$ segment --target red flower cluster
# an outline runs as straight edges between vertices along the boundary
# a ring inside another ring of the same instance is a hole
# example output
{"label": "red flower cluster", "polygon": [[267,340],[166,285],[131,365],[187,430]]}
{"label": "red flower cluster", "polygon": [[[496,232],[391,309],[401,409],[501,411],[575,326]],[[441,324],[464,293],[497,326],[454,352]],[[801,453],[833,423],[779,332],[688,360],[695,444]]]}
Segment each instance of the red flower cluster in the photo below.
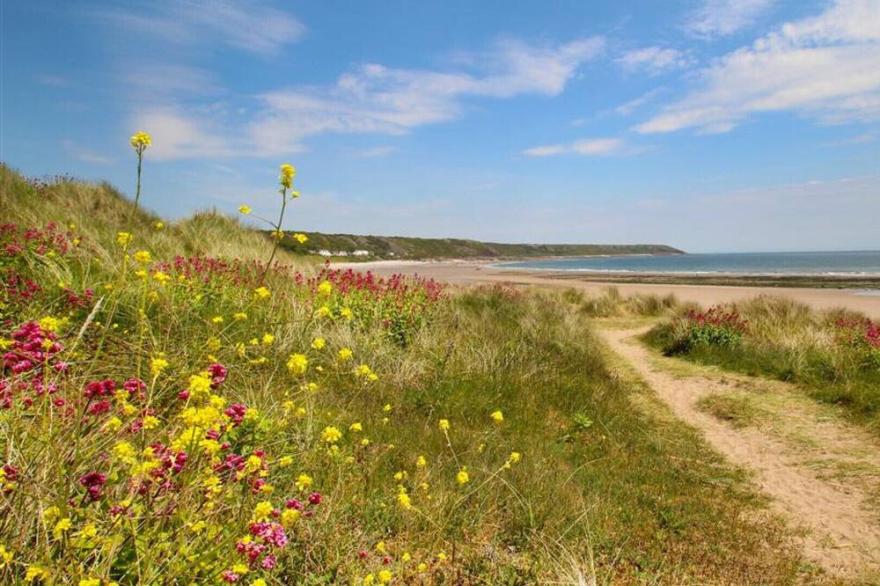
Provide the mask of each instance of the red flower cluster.
{"label": "red flower cluster", "polygon": [[[54,394],[58,387],[53,383],[46,383],[46,372],[65,372],[69,364],[58,359],[56,355],[64,349],[54,332],[43,330],[37,322],[30,321],[23,324],[11,335],[12,345],[3,355],[2,369],[12,376],[0,379],[0,408],[11,408],[13,391],[24,392],[31,391],[37,395]],[[22,400],[28,407],[34,401],[26,395]]]}
{"label": "red flower cluster", "polygon": [[403,297],[408,293],[423,293],[429,301],[435,301],[441,297],[443,286],[433,279],[428,279],[416,276],[411,278],[401,274],[395,274],[387,278],[377,277],[371,272],[358,272],[351,269],[331,269],[328,261],[320,273],[306,282],[309,287],[315,290],[321,281],[330,281],[338,291],[344,295],[354,291],[365,291],[377,296]]}
{"label": "red flower cluster", "polygon": [[748,321],[741,317],[735,308],[727,311],[721,306],[716,306],[704,311],[690,310],[686,316],[688,320],[698,326],[708,325],[730,329],[744,334],[748,329]]}
{"label": "red flower cluster", "polygon": [[857,344],[861,343],[866,344],[873,348],[880,349],[880,323],[877,323],[867,318],[841,318],[836,321],[835,325],[846,342]]}

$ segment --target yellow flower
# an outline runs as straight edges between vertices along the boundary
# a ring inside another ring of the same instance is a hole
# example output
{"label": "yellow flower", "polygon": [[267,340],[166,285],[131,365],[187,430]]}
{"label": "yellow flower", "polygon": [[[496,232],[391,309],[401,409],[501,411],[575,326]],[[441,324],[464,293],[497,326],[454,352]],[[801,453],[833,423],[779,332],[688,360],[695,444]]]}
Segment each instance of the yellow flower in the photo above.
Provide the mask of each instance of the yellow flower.
{"label": "yellow flower", "polygon": [[264,286],[260,286],[254,290],[254,294],[255,298],[260,299],[266,299],[270,297],[271,293],[269,289]]}
{"label": "yellow flower", "polygon": [[150,370],[153,377],[157,377],[169,366],[169,362],[165,359],[161,357],[153,357],[150,362]]}
{"label": "yellow flower", "polygon": [[397,496],[397,501],[400,507],[405,510],[410,510],[412,507],[411,499],[409,495],[405,492],[400,492]]}
{"label": "yellow flower", "polygon": [[426,459],[423,455],[419,455],[416,461],[416,465],[418,468],[422,468],[426,467],[427,463]]}
{"label": "yellow flower", "polygon": [[153,273],[153,279],[162,285],[166,284],[170,280],[170,276],[165,273],[158,270]]}
{"label": "yellow flower", "polygon": [[13,552],[8,550],[3,544],[0,544],[0,570],[10,565],[12,560],[14,556]]}
{"label": "yellow flower", "polygon": [[290,372],[295,375],[304,375],[308,368],[308,359],[304,354],[294,353],[289,358],[286,364],[287,367]]}
{"label": "yellow flower", "polygon": [[45,331],[52,332],[56,332],[60,328],[62,321],[58,319],[51,316],[47,316],[39,320],[39,327]]}
{"label": "yellow flower", "polygon": [[391,571],[386,569],[383,569],[378,572],[377,576],[380,584],[388,584],[392,579],[393,575]]}
{"label": "yellow flower", "polygon": [[325,339],[321,337],[317,337],[312,341],[311,346],[314,350],[319,350],[323,349],[326,345],[326,341]]}
{"label": "yellow flower", "polygon": [[262,344],[267,346],[273,344],[275,340],[275,336],[273,334],[269,333],[265,333],[262,338]]}
{"label": "yellow flower", "polygon": [[321,438],[324,442],[332,444],[337,443],[341,439],[342,435],[341,431],[337,427],[333,426],[328,426],[324,428],[321,434]]}
{"label": "yellow flower", "polygon": [[154,229],[158,231],[159,231],[163,230],[165,226],[163,221],[158,221],[154,223]]}
{"label": "yellow flower", "polygon": [[361,432],[363,429],[362,424],[359,422],[355,422],[350,425],[349,430],[353,432]]}
{"label": "yellow flower", "polygon": [[503,413],[499,410],[496,410],[490,414],[490,416],[494,423],[499,424],[503,423],[504,419]]}
{"label": "yellow flower", "polygon": [[32,564],[28,568],[25,575],[25,582],[31,582],[38,578],[45,580],[49,575],[48,571],[40,566]]}
{"label": "yellow flower", "polygon": [[152,257],[150,252],[145,250],[140,250],[135,252],[133,256],[136,261],[143,264],[147,264],[152,261]]}
{"label": "yellow flower", "polygon": [[281,515],[281,523],[285,528],[289,528],[295,524],[299,519],[301,515],[300,511],[293,509],[285,509]]}
{"label": "yellow flower", "polygon": [[338,351],[338,357],[340,361],[347,361],[351,359],[353,355],[352,349],[347,348],[343,348]]}
{"label": "yellow flower", "polygon": [[249,572],[249,567],[247,564],[240,563],[233,565],[232,570],[235,574],[243,575]]}
{"label": "yellow flower", "polygon": [[214,316],[211,320],[212,323],[216,324],[220,324],[224,322],[224,318],[223,317],[218,315],[219,316]]}
{"label": "yellow flower", "polygon": [[277,464],[279,467],[284,468],[290,466],[293,462],[293,457],[288,455],[282,457],[278,460]]}
{"label": "yellow flower", "polygon": [[274,508],[271,502],[267,501],[264,501],[257,503],[254,509],[252,517],[255,522],[265,521],[269,519],[273,512]]}
{"label": "yellow flower", "polygon": [[469,475],[466,468],[462,468],[456,475],[456,481],[459,485],[463,485],[467,484],[470,480]]}
{"label": "yellow flower", "polygon": [[440,430],[447,431],[450,429],[450,423],[448,419],[440,419],[438,425]]}
{"label": "yellow flower", "polygon": [[317,309],[314,315],[319,318],[324,318],[329,317],[333,314],[331,310],[327,305],[323,305]]}
{"label": "yellow flower", "polygon": [[130,137],[130,145],[140,154],[148,147],[152,145],[152,138],[146,131],[138,131]]}
{"label": "yellow flower", "polygon": [[511,463],[517,463],[521,461],[521,453],[514,451],[509,455],[508,461]]}
{"label": "yellow flower", "polygon": [[55,525],[53,529],[53,534],[56,539],[60,539],[62,535],[66,532],[72,527],[72,523],[70,519],[66,517],[59,520]]}
{"label": "yellow flower", "polygon": [[283,187],[288,189],[292,187],[293,178],[295,177],[296,171],[295,167],[287,163],[280,165],[281,174],[279,179],[280,183]]}
{"label": "yellow flower", "polygon": [[118,245],[124,249],[128,247],[132,240],[132,234],[127,232],[118,232],[116,237],[116,241]]}
{"label": "yellow flower", "polygon": [[378,379],[378,377],[367,364],[360,364],[355,370],[355,376],[360,377],[366,378],[367,380],[374,381]]}
{"label": "yellow flower", "polygon": [[426,563],[422,562],[417,565],[417,568],[418,572],[423,573],[427,571],[428,567]]}
{"label": "yellow flower", "polygon": [[243,204],[239,206],[238,210],[241,214],[246,215],[247,215],[251,214],[252,210],[252,208],[245,204]]}
{"label": "yellow flower", "polygon": [[352,310],[348,307],[343,307],[340,311],[340,315],[347,320],[351,320],[353,318],[353,314]]}
{"label": "yellow flower", "polygon": [[101,580],[97,578],[92,578],[88,579],[80,579],[77,586],[101,586]]}
{"label": "yellow flower", "polygon": [[267,586],[267,584],[265,580],[261,578],[258,578],[251,582],[251,586]]}
{"label": "yellow flower", "polygon": [[160,421],[157,417],[153,416],[147,416],[143,418],[143,428],[147,430],[154,429],[160,425]]}
{"label": "yellow flower", "polygon": [[303,491],[310,487],[313,483],[313,478],[307,474],[303,473],[298,476],[295,484],[298,490]]}
{"label": "yellow flower", "polygon": [[324,280],[318,285],[317,289],[318,293],[322,295],[330,295],[333,290],[333,286],[331,282],[326,280]]}
{"label": "yellow flower", "polygon": [[306,234],[300,233],[295,233],[294,232],[293,237],[298,243],[303,244],[308,240],[308,236]]}
{"label": "yellow flower", "polygon": [[238,312],[233,314],[233,319],[236,321],[242,321],[247,320],[248,316],[247,313],[243,312]]}

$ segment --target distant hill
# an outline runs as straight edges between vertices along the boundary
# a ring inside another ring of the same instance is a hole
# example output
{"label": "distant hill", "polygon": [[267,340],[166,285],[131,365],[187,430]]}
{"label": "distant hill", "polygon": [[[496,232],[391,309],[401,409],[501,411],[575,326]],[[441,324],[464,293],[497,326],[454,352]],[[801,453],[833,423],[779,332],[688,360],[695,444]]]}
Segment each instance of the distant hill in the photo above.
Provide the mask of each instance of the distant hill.
{"label": "distant hill", "polygon": [[351,257],[357,251],[365,251],[370,254],[361,253],[355,258],[374,259],[494,258],[513,258],[555,256],[579,256],[621,254],[683,254],[681,250],[666,245],[644,244],[621,245],[585,244],[523,244],[495,243],[464,239],[445,239],[384,236],[312,233],[306,232],[308,240],[306,244],[299,244],[288,235],[281,244],[290,251],[302,254],[315,254],[323,251],[331,253],[331,258],[339,256]]}

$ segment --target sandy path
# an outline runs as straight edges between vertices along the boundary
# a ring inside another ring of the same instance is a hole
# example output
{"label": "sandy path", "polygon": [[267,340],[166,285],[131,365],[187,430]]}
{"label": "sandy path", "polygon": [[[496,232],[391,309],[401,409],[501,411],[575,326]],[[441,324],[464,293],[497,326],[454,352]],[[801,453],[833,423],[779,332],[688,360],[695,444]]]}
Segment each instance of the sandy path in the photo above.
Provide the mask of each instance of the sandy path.
{"label": "sandy path", "polygon": [[[807,530],[802,538],[805,555],[833,575],[850,578],[880,571],[880,526],[875,512],[866,508],[866,491],[854,484],[844,485],[820,478],[811,470],[803,465],[803,453],[799,454],[784,442],[754,428],[736,429],[696,408],[697,400],[709,394],[729,390],[729,386],[712,378],[700,376],[678,378],[653,366],[651,352],[630,338],[646,330],[633,330],[601,330],[602,335],[612,348],[626,360],[680,419],[700,430],[711,445],[732,462],[754,473],[754,479],[763,492],[771,498],[771,508],[785,517],[794,525]],[[823,426],[817,426],[817,443],[828,447],[838,441],[842,447],[854,444],[870,446],[873,440],[842,422],[831,424],[824,422]],[[866,464],[880,468],[880,458],[874,450]]]}
{"label": "sandy path", "polygon": [[410,261],[380,261],[364,263],[341,264],[337,266],[372,271],[379,275],[388,275],[396,273],[416,274],[452,284],[468,284],[494,282],[573,288],[594,292],[610,286],[616,287],[624,296],[635,293],[664,295],[673,294],[681,300],[707,305],[744,300],[760,295],[770,295],[786,297],[819,309],[842,307],[861,312],[873,318],[880,318],[880,295],[867,295],[861,291],[849,289],[831,289],[669,284],[635,283],[605,283],[594,281],[584,281],[573,278],[560,278],[551,273],[512,270],[495,268],[483,263],[468,261],[418,262]]}

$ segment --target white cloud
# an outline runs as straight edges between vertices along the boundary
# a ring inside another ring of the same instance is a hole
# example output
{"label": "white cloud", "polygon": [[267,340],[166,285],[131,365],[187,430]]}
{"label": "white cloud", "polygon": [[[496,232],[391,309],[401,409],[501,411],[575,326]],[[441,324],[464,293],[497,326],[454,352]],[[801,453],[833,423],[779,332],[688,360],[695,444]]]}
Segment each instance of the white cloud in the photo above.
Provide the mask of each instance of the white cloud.
{"label": "white cloud", "polygon": [[880,119],[880,3],[876,0],[839,0],[819,16],[784,24],[774,32],[759,39],[751,45],[725,55],[700,72],[698,87],[683,99],[667,107],[654,117],[636,128],[641,133],[669,132],[691,127],[704,132],[727,132],[756,112],[792,111],[829,123],[837,123]]}
{"label": "white cloud", "polygon": [[397,151],[396,147],[388,145],[381,145],[373,147],[367,148],[354,153],[355,158],[363,159],[378,158],[388,156]]}
{"label": "white cloud", "polygon": [[676,49],[652,46],[626,52],[616,60],[624,69],[631,72],[636,71],[645,71],[653,75],[687,67],[693,63],[693,59],[685,53]]}
{"label": "white cloud", "polygon": [[685,29],[697,37],[708,38],[730,35],[749,26],[771,6],[775,0],[703,0],[702,5],[690,15],[685,25]]}
{"label": "white cloud", "polygon": [[295,88],[266,93],[262,97],[263,111],[249,128],[250,140],[265,154],[303,151],[302,141],[309,136],[326,133],[373,133],[399,135],[419,126],[451,120],[461,116],[464,108],[463,100],[468,97],[508,98],[524,94],[554,96],[562,92],[582,64],[595,57],[602,51],[603,41],[599,38],[585,38],[561,45],[537,47],[514,41],[501,42],[475,60],[482,65],[481,72],[455,71],[446,72],[393,68],[370,63],[340,76],[334,85],[327,87]]}
{"label": "white cloud", "polygon": [[212,73],[204,69],[178,64],[166,64],[154,63],[141,65],[127,65],[122,77],[132,99],[140,99],[151,101],[158,99],[209,95],[223,92]]}
{"label": "white cloud", "polygon": [[628,101],[616,107],[614,111],[618,114],[626,116],[638,109],[657,97],[657,96],[665,90],[662,88],[655,88],[645,93],[638,97]]}
{"label": "white cloud", "polygon": [[146,130],[153,136],[153,143],[148,152],[148,157],[158,160],[164,160],[200,157],[218,157],[232,155],[234,146],[214,125],[203,118],[182,112],[170,107],[165,107],[146,110],[137,114],[133,120],[133,128]]}
{"label": "white cloud", "polygon": [[273,8],[258,0],[162,0],[154,2],[131,4],[119,11],[103,12],[98,16],[109,20],[116,26],[120,26],[129,32],[156,37],[164,41],[180,44],[188,44],[202,41],[214,44],[220,42],[248,52],[265,55],[275,55],[283,46],[300,40],[306,31],[305,26],[289,13]]}
{"label": "white cloud", "polygon": [[627,151],[625,141],[615,138],[595,138],[593,139],[585,139],[567,144],[543,145],[530,148],[523,151],[522,154],[531,157],[544,157],[571,154],[590,156],[605,156],[619,154],[625,154]]}

